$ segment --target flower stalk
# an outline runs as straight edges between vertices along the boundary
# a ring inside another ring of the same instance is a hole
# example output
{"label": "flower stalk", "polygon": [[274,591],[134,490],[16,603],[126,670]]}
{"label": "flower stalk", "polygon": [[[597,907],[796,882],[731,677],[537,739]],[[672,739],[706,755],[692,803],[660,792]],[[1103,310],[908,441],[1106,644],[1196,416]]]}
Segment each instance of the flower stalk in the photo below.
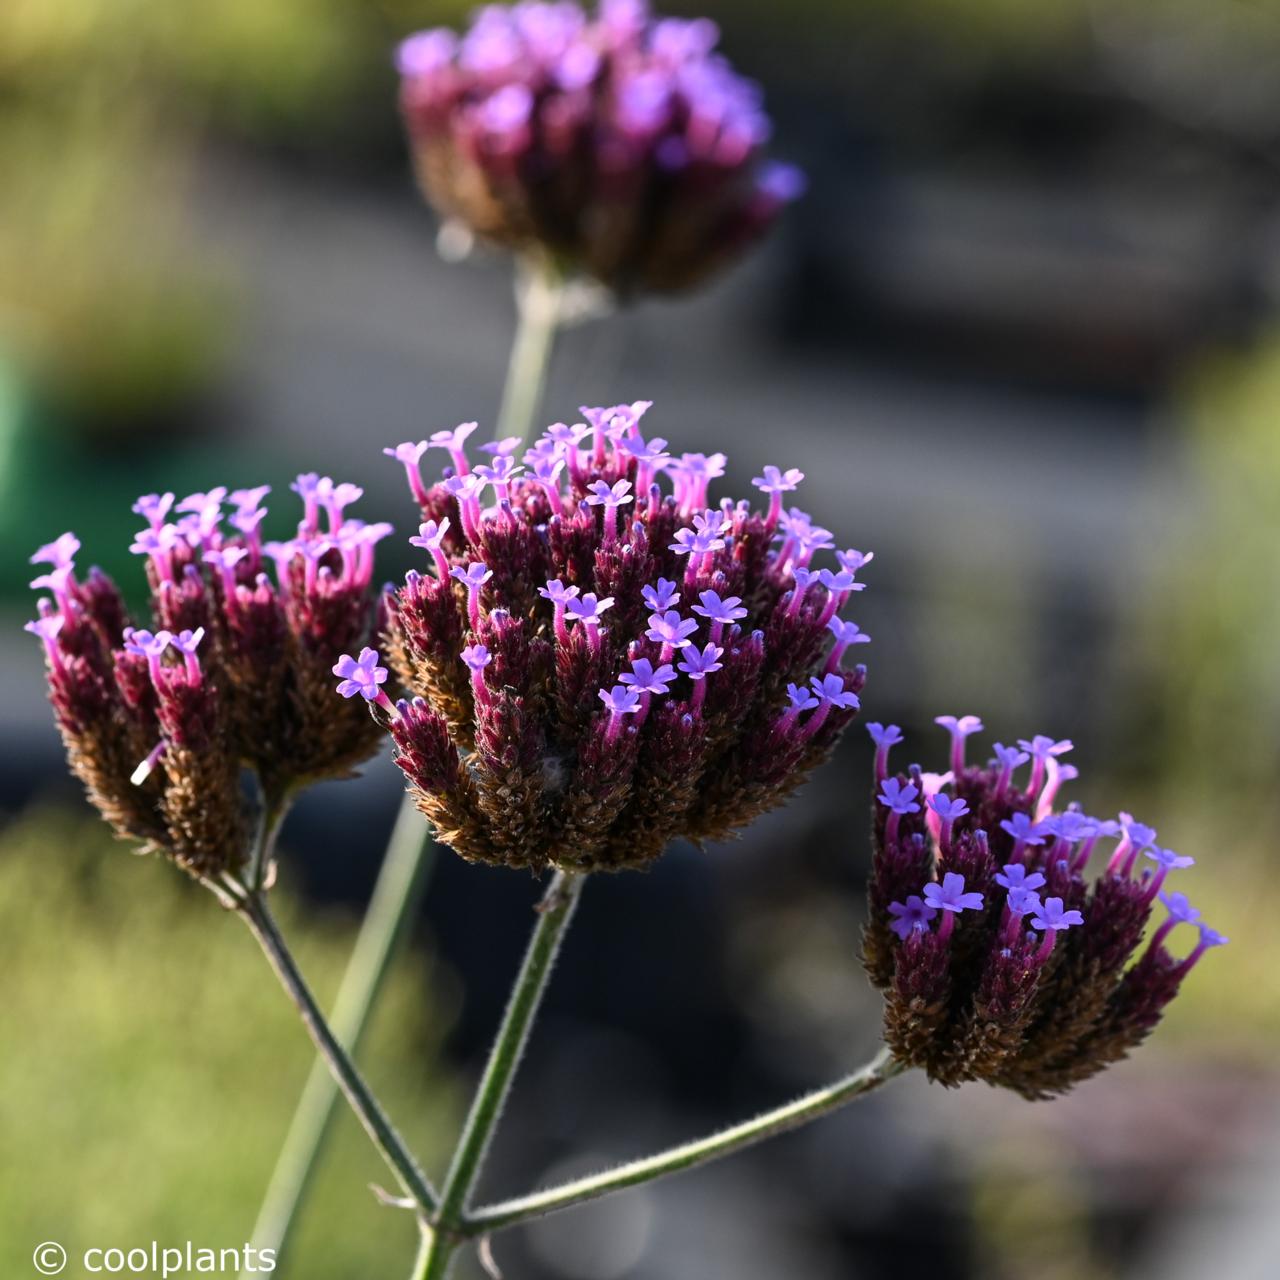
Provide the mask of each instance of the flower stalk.
{"label": "flower stalk", "polygon": [[477,1210],[467,1216],[463,1229],[468,1236],[482,1236],[577,1206],[627,1188],[637,1186],[708,1164],[773,1136],[795,1129],[837,1110],[908,1070],[884,1048],[868,1063],[842,1079],[791,1102],[715,1133],[609,1170]]}
{"label": "flower stalk", "polygon": [[586,882],[586,876],[559,871],[552,878],[538,908],[539,919],[511,993],[509,1002],[444,1182],[437,1210],[430,1215],[432,1235],[420,1258],[414,1280],[438,1280],[447,1275],[453,1255],[466,1235],[467,1206],[492,1140],[539,1007],[562,940]]}
{"label": "flower stalk", "polygon": [[[410,795],[401,803],[369,904],[333,1009],[332,1026],[337,1039],[354,1055],[407,927],[422,901],[435,863],[437,845]],[[558,271],[547,261],[517,263],[515,281],[516,327],[502,398],[497,435],[527,437],[540,407],[561,315],[564,288]],[[256,1247],[283,1250],[320,1158],[338,1095],[338,1084],[324,1061],[317,1059],[304,1087],[262,1203],[253,1235]]]}
{"label": "flower stalk", "polygon": [[[347,968],[342,979],[329,1022],[334,1035],[349,1056],[356,1053],[392,961],[424,895],[435,863],[431,832],[411,803],[405,802],[399,810],[378,877]],[[253,1241],[257,1250],[273,1249],[278,1257],[287,1244],[298,1211],[307,1193],[331,1125],[340,1085],[322,1056],[313,1063],[278,1158],[253,1231]]]}
{"label": "flower stalk", "polygon": [[561,274],[547,258],[539,256],[525,260],[517,259],[515,273],[516,324],[496,428],[496,437],[527,439],[542,400],[556,336],[560,326],[564,287]]}
{"label": "flower stalk", "polygon": [[[394,1174],[406,1196],[411,1199],[423,1217],[433,1213],[438,1199],[428,1180],[364,1080],[347,1050],[332,1030],[296,964],[261,892],[247,890],[235,903],[237,911],[261,947],[278,979],[297,1009],[306,1028],[334,1080],[370,1138]],[[273,837],[272,824],[263,824],[262,844]]]}

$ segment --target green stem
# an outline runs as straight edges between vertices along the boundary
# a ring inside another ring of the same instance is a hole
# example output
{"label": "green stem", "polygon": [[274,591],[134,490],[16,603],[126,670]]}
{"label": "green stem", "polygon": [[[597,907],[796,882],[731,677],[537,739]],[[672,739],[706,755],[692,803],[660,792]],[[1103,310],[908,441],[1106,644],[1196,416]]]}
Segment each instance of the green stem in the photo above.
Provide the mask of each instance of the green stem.
{"label": "green stem", "polygon": [[613,1192],[702,1166],[772,1136],[802,1126],[841,1107],[902,1073],[906,1068],[884,1048],[874,1059],[844,1079],[720,1132],[623,1165],[613,1169],[469,1213],[462,1229],[466,1235],[480,1236],[591,1201]]}
{"label": "green stem", "polygon": [[[334,1035],[349,1055],[355,1055],[399,942],[419,907],[434,864],[434,846],[426,821],[407,798],[398,814],[360,932],[337,995],[329,1022]],[[252,1239],[257,1250],[273,1249],[278,1258],[287,1243],[299,1209],[311,1183],[332,1119],[339,1089],[326,1061],[315,1059],[294,1114],[255,1224]]]}
{"label": "green stem", "polygon": [[516,291],[517,321],[496,429],[497,439],[515,436],[527,439],[541,402],[555,338],[560,324],[563,289],[561,277],[551,263],[541,260],[517,261]]}
{"label": "green stem", "polygon": [[554,876],[538,909],[539,919],[513,987],[504,1017],[476,1092],[442,1190],[438,1209],[431,1219],[436,1229],[418,1280],[434,1280],[445,1275],[463,1233],[466,1210],[506,1100],[566,928],[574,912],[586,877],[558,870]]}
{"label": "green stem", "polygon": [[[420,902],[434,859],[430,830],[408,796],[400,808],[378,880],[335,1006],[333,1024],[338,1040],[354,1053],[406,925]],[[517,327],[504,388],[498,436],[528,435],[539,406],[560,317],[562,287],[557,272],[548,264],[517,265]],[[318,1162],[335,1103],[337,1087],[326,1065],[316,1062],[300,1098],[254,1229],[254,1241],[261,1248],[283,1249]],[[256,853],[251,884],[257,886],[265,857]]]}
{"label": "green stem", "polygon": [[423,1236],[422,1245],[410,1280],[444,1280],[448,1273],[459,1243],[434,1230],[428,1229]]}
{"label": "green stem", "polygon": [[249,894],[240,906],[240,914],[262,948],[286,992],[295,1004],[313,1041],[354,1113],[396,1177],[406,1195],[412,1199],[424,1217],[434,1211],[437,1199],[431,1186],[327,1022],[301,974],[261,894]]}

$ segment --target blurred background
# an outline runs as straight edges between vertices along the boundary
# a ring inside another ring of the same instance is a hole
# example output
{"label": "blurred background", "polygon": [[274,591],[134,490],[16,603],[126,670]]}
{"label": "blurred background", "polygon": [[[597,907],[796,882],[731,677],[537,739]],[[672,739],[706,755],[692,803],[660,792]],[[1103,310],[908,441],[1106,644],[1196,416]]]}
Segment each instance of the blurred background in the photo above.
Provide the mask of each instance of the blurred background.
{"label": "blurred background", "polygon": [[[767,461],[808,472],[801,500],[841,542],[877,552],[853,615],[874,638],[864,715],[905,726],[911,759],[939,761],[946,741],[934,714],[979,712],[997,739],[1043,732],[1076,740],[1074,796],[1092,813],[1132,810],[1201,864],[1183,887],[1235,945],[1206,960],[1140,1057],[1047,1105],[969,1085],[958,1098],[910,1079],[819,1125],[702,1172],[500,1237],[494,1250],[505,1275],[533,1280],[882,1280],[1273,1279],[1280,1228],[1280,945],[1272,923],[1280,715],[1280,4],[1267,0],[706,0],[665,10],[714,15],[736,64],[767,87],[779,154],[805,165],[812,188],[761,252],[698,297],[640,306],[564,336],[551,375],[545,422],[587,405],[651,397],[655,428],[678,448],[725,449],[735,492]],[[388,51],[407,30],[460,17],[467,6],[395,0],[208,0],[197,12],[159,0],[8,0],[0,9],[0,703],[4,708],[0,789],[0,1271],[25,1276],[34,1244],[243,1243],[310,1059],[303,1034],[248,938],[170,868],[113,845],[66,775],[26,620],[29,550],[74,525],[91,560],[137,584],[129,506],[140,491],[273,483],[280,531],[292,520],[288,478],[312,468],[365,486],[362,514],[410,525],[402,474],[380,448],[473,417],[492,424],[513,324],[509,262],[495,255],[446,265],[409,175]],[[880,1005],[858,968],[871,762],[861,729],[792,805],[723,849],[676,848],[651,872],[590,885],[496,1151],[487,1189],[502,1195],[690,1136],[826,1080],[875,1050]],[[443,1160],[526,936],[536,885],[444,856],[362,1060],[434,1170]],[[281,893],[304,966],[327,997],[341,972],[398,800],[397,772],[382,758],[361,779],[308,792],[285,828]],[[344,1116],[283,1276],[324,1280],[407,1272],[413,1224],[368,1196],[381,1168]],[[399,539],[384,544],[387,578],[411,562]]]}

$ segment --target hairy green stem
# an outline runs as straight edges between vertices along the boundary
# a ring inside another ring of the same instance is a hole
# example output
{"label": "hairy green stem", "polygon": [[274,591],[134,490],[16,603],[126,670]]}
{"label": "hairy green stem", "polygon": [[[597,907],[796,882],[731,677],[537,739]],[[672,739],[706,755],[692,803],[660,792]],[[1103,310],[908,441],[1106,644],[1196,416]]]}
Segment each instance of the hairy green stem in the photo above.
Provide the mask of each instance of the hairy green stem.
{"label": "hairy green stem", "polygon": [[541,402],[555,338],[561,321],[563,286],[560,274],[550,262],[538,259],[517,263],[516,288],[517,322],[496,428],[497,439],[515,436],[526,440]]}
{"label": "hairy green stem", "polygon": [[351,1108],[392,1171],[406,1195],[411,1198],[422,1215],[429,1215],[436,1209],[436,1196],[427,1179],[330,1027],[300,972],[262,894],[249,894],[239,906],[239,913],[259,943],[286,992],[296,1006],[313,1041]]}
{"label": "hairy green stem", "polygon": [[702,1166],[765,1139],[811,1122],[874,1090],[907,1069],[884,1048],[873,1060],[843,1079],[782,1106],[720,1132],[590,1176],[481,1209],[467,1215],[462,1231],[468,1236],[481,1236],[603,1197],[617,1191]]}
{"label": "hairy green stem", "polygon": [[[425,821],[408,796],[401,804],[382,867],[335,1005],[332,1026],[339,1041],[354,1054],[405,929],[421,900],[437,851]],[[542,262],[516,266],[517,327],[504,388],[497,436],[528,436],[539,407],[560,318],[562,287],[556,269]],[[319,1160],[336,1101],[337,1087],[327,1067],[317,1060],[301,1095],[253,1232],[256,1246],[282,1252]],[[269,846],[257,841],[249,885],[260,887]]]}
{"label": "hairy green stem", "polygon": [[[435,863],[435,848],[427,823],[408,798],[399,811],[355,946],[340,986],[330,1019],[331,1030],[349,1056],[355,1054],[401,938],[415,917]],[[299,1209],[307,1193],[329,1130],[340,1089],[324,1058],[317,1058],[308,1076],[265,1195],[252,1236],[256,1250],[273,1249],[279,1258],[287,1243]]]}
{"label": "hairy green stem", "polygon": [[539,918],[514,984],[509,1001],[441,1191],[439,1207],[431,1217],[434,1231],[414,1280],[438,1280],[447,1275],[452,1258],[464,1234],[464,1222],[469,1199],[483,1165],[544,992],[566,928],[574,912],[586,878],[581,875],[558,870],[551,881],[539,906]]}

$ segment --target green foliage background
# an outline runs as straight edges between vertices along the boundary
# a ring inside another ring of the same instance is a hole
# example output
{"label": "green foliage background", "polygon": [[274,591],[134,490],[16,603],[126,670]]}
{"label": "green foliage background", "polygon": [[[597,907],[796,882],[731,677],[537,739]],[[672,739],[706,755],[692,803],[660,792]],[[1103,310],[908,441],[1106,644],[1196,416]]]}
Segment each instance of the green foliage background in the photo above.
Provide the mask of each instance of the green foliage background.
{"label": "green foliage background", "polygon": [[[59,1240],[74,1259],[88,1247],[243,1246],[312,1056],[302,1027],[247,931],[172,867],[154,858],[135,858],[93,821],[48,811],[31,814],[8,828],[0,849],[0,1276],[31,1275],[31,1251],[42,1240]],[[322,1280],[405,1273],[414,1255],[417,1231],[410,1215],[377,1205],[367,1184],[387,1185],[390,1176],[344,1109],[303,1218],[292,1259],[277,1275]],[[438,1043],[448,1021],[420,950],[401,959],[360,1057],[374,1086],[423,1159],[440,1156],[459,1095],[438,1066]],[[295,916],[287,900],[277,904],[304,971],[324,1001],[330,998],[352,943],[353,920]]]}

